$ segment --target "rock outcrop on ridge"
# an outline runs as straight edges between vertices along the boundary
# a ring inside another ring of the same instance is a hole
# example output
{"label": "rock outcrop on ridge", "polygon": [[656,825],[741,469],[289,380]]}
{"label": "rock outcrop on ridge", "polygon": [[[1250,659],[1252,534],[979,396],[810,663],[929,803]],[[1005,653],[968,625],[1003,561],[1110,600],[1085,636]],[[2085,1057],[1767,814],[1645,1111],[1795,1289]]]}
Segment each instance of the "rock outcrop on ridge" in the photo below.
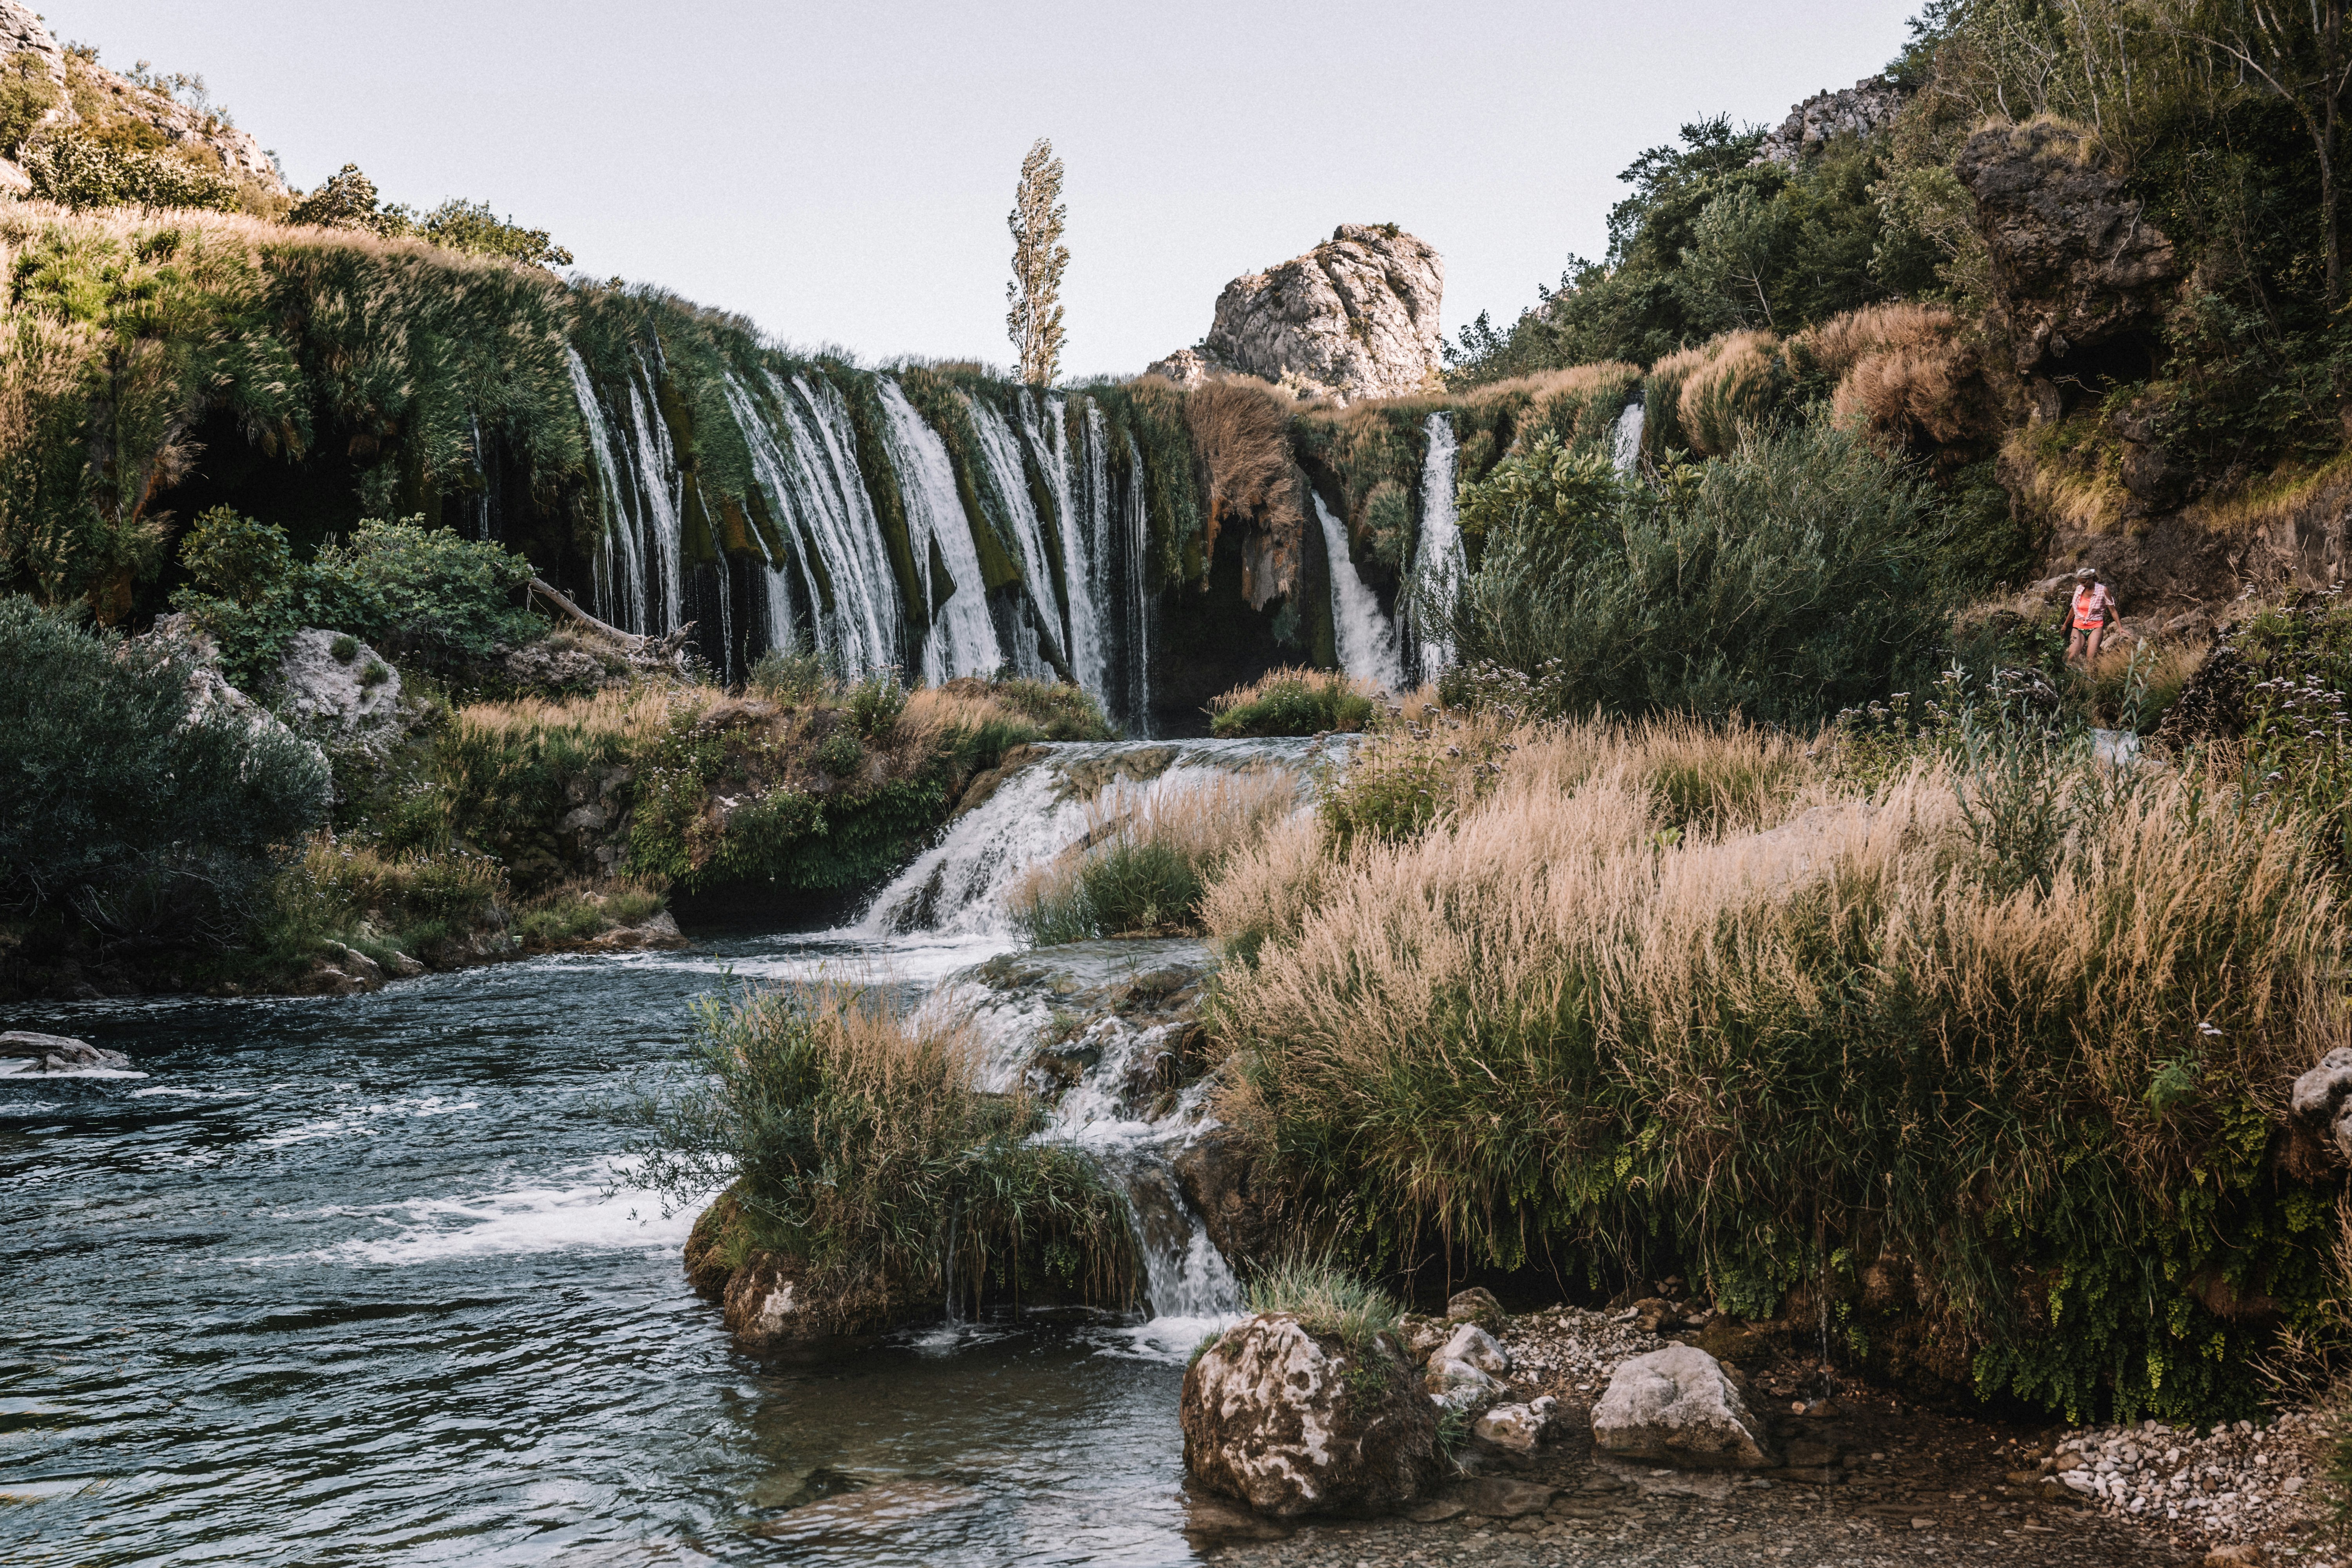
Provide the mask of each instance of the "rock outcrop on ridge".
{"label": "rock outcrop on ridge", "polygon": [[1791,165],[1842,134],[1864,139],[1891,125],[1906,101],[1906,92],[1897,83],[1883,76],[1862,79],[1850,89],[1822,91],[1794,106],[1783,122],[1768,134],[1755,161]]}
{"label": "rock outcrop on ridge", "polygon": [[[59,103],[43,120],[47,125],[73,125],[86,119],[72,89],[79,86],[87,101],[101,108],[101,119],[138,121],[153,129],[167,146],[214,159],[231,179],[280,195],[290,194],[273,160],[254,135],[206,112],[92,63],[71,61],[38,14],[17,0],[0,0],[0,58],[26,53],[38,57],[59,92]],[[31,184],[16,163],[0,158],[0,185],[24,191]]]}
{"label": "rock outcrop on ridge", "polygon": [[1290,387],[1302,395],[1327,395],[1344,400],[1411,395],[1427,389],[1442,366],[1439,319],[1444,282],[1443,259],[1432,247],[1392,225],[1340,225],[1328,242],[1276,268],[1235,279],[1220,293],[1209,335],[1195,348],[1178,351],[1146,370],[1187,385],[1227,372],[1250,374]]}

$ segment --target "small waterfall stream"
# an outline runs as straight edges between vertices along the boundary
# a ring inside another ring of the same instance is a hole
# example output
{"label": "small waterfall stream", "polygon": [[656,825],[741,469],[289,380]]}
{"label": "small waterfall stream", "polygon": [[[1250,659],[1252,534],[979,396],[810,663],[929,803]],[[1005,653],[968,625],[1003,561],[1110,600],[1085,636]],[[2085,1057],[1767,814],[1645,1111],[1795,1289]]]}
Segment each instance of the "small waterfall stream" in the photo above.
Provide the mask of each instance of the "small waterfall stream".
{"label": "small waterfall stream", "polygon": [[1465,562],[1455,502],[1456,439],[1450,416],[1442,412],[1430,415],[1426,426],[1427,448],[1423,475],[1423,520],[1416,556],[1412,620],[1416,633],[1421,679],[1434,682],[1454,661],[1454,647],[1442,620],[1429,607],[1453,605]]}
{"label": "small waterfall stream", "polygon": [[[1022,952],[955,971],[935,990],[926,1006],[970,1016],[985,1047],[984,1078],[998,1089],[1025,1082],[1055,1105],[1047,1136],[1070,1141],[1127,1192],[1156,1328],[1163,1341],[1192,1335],[1241,1309],[1241,1287],[1185,1198],[1172,1162],[1208,1124],[1201,1084],[1169,1098],[1157,1071],[1187,1022],[1126,1011],[1106,1001],[1145,973],[1175,989],[1202,981],[1215,967],[1204,946],[1192,941],[1100,942]],[[1303,808],[1311,801],[1311,766],[1329,752],[1329,743],[1284,739],[1156,743],[1073,743],[1046,746],[874,899],[865,917],[845,933],[867,942],[961,941],[1000,953],[1017,942],[1006,900],[1030,872],[1097,837],[1106,824],[1245,771],[1289,773]],[[1067,1070],[1047,1071],[1039,1064],[1052,1054]]]}
{"label": "small waterfall stream", "polygon": [[1385,690],[1396,691],[1404,684],[1397,629],[1381,608],[1377,596],[1362,580],[1349,555],[1347,531],[1318,495],[1312,500],[1325,542],[1331,585],[1334,629],[1339,663],[1349,677],[1368,681]]}
{"label": "small waterfall stream", "polygon": [[1627,405],[1617,421],[1612,437],[1612,461],[1620,477],[1631,477],[1639,463],[1645,415],[1643,403],[1635,401]]}

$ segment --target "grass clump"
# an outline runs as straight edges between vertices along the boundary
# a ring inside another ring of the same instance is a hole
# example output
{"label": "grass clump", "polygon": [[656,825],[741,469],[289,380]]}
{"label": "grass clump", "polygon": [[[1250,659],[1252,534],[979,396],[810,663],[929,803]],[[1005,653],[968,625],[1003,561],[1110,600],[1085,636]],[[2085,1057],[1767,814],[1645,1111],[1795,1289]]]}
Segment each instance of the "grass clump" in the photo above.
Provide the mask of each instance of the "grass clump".
{"label": "grass clump", "polygon": [[[2311,1330],[2327,1310],[2333,1189],[2273,1160],[2293,1079],[2352,1031],[2335,981],[2347,933],[2324,858],[2297,817],[2248,810],[2224,773],[2106,771],[2076,746],[1989,737],[1864,789],[1770,737],[1585,724],[1527,729],[1478,795],[1406,838],[1359,838],[1341,855],[1324,824],[1281,829],[1233,858],[1202,903],[1206,924],[1230,956],[1218,1002],[1223,1118],[1246,1132],[1349,1247],[1386,1264],[1430,1255],[1507,1269],[1541,1258],[1566,1273],[1704,1277],[1717,1304],[1749,1318],[1831,1311],[1853,1356],[1902,1354],[1907,1369],[2065,1413],[2204,1416],[2247,1410],[2260,1394],[2247,1369],[2279,1322]],[[1872,1304],[1863,1280],[1874,1267],[1920,1282],[1918,1304]]]}
{"label": "grass clump", "polygon": [[842,1320],[874,1321],[940,1303],[950,1289],[975,1304],[995,1289],[1015,1295],[1045,1290],[1117,1305],[1131,1300],[1137,1270],[1125,1203],[1076,1149],[1036,1139],[1045,1111],[1024,1092],[985,1093],[979,1085],[976,1046],[961,1026],[896,1017],[869,992],[827,987],[808,991],[772,991],[698,1002],[691,1069],[677,1085],[636,1105],[638,1180],[676,1203],[699,1202],[714,1188],[729,1183],[761,1245],[802,1257],[811,1267],[814,1300]]}
{"label": "grass clump", "polygon": [[1295,1316],[1312,1332],[1336,1335],[1359,1354],[1368,1353],[1378,1337],[1396,1331],[1402,1320],[1402,1307],[1388,1292],[1343,1269],[1328,1258],[1296,1255],[1263,1269],[1248,1285],[1248,1303],[1252,1312],[1280,1312]]}
{"label": "grass clump", "polygon": [[1329,732],[1359,732],[1371,727],[1379,710],[1365,683],[1354,681],[1340,672],[1297,668],[1275,669],[1253,683],[1229,690],[1211,701],[1212,733],[1219,738],[1316,735]]}
{"label": "grass clump", "polygon": [[1221,773],[1210,782],[1099,799],[1090,810],[1090,831],[1078,846],[1033,871],[1007,895],[1007,907],[1015,924],[1033,945],[1042,946],[1105,937],[1152,935],[1199,931],[1200,908],[1211,878],[1229,858],[1299,809],[1298,786],[1290,775],[1272,771]]}

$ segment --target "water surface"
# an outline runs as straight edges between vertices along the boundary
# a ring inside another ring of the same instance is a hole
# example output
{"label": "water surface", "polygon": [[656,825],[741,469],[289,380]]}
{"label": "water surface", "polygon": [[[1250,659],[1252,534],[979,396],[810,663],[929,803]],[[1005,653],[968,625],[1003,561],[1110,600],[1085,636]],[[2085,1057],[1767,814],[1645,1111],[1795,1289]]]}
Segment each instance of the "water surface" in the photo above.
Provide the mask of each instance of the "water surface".
{"label": "water surface", "polygon": [[[1180,1356],[1137,1352],[1135,1334],[1112,1328],[1034,1325],[920,1331],[871,1350],[810,1364],[766,1363],[731,1350],[714,1309],[686,1289],[677,1252],[692,1216],[613,1184],[625,1131],[604,1111],[635,1079],[680,1057],[689,998],[740,977],[863,971],[875,949],[792,938],[736,937],[681,954],[544,960],[405,982],[363,998],[61,1004],[5,1020],[130,1051],[143,1078],[0,1080],[0,1560],[15,1564],[684,1563],[1156,1564],[1193,1561],[1178,1531]],[[908,939],[886,955],[897,980],[929,982],[1002,944]]]}

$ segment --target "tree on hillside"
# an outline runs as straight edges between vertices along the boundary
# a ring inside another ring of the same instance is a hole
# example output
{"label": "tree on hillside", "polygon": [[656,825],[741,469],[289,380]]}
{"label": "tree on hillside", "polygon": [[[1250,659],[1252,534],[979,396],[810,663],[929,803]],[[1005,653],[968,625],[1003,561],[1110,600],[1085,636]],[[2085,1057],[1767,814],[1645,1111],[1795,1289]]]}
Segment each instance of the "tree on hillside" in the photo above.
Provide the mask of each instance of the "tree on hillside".
{"label": "tree on hillside", "polygon": [[2325,300],[2331,312],[2344,302],[2338,219],[2339,192],[2336,158],[2345,95],[2352,81],[2352,39],[2346,38],[2344,0],[2205,0],[2191,6],[2180,29],[2217,50],[2250,86],[2259,84],[2290,105],[2315,145],[2320,190],[2319,223],[2325,266]]}
{"label": "tree on hillside", "polygon": [[346,163],[338,173],[296,204],[287,215],[287,223],[362,230],[388,237],[396,237],[415,232],[414,214],[403,205],[381,205],[374,183],[355,164]]}
{"label": "tree on hillside", "polygon": [[1008,286],[1008,331],[1018,354],[1020,377],[1030,384],[1049,384],[1056,374],[1065,333],[1058,289],[1071,255],[1061,242],[1067,207],[1060,201],[1064,170],[1048,140],[1040,138],[1024,159],[1016,189],[1016,203],[1007,221],[1015,242],[1012,279]]}
{"label": "tree on hillside", "polygon": [[500,219],[487,203],[472,203],[452,198],[426,216],[421,226],[424,237],[446,247],[512,260],[524,265],[551,268],[572,265],[574,256],[566,248],[552,243],[548,230],[525,228],[510,218]]}

